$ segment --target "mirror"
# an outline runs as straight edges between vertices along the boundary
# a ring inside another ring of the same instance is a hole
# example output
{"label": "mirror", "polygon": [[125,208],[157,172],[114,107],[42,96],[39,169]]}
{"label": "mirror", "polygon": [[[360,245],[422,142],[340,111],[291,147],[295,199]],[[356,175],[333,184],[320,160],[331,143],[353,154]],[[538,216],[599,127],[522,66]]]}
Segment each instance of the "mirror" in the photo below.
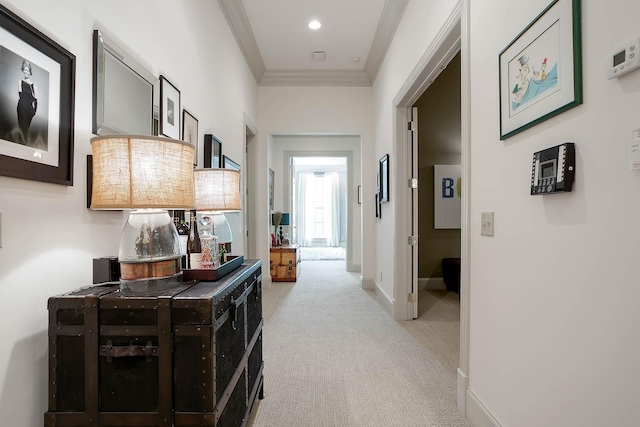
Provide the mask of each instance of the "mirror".
{"label": "mirror", "polygon": [[153,91],[157,78],[112,41],[98,30],[94,30],[93,43],[93,133],[99,135],[127,133],[125,134],[153,135]]}

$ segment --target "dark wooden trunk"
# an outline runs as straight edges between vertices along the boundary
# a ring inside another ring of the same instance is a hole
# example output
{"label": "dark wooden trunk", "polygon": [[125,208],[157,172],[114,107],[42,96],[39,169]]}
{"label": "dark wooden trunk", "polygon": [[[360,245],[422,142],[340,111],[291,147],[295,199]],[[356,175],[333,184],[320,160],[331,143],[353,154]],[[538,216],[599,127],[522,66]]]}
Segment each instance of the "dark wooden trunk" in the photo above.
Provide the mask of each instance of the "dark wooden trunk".
{"label": "dark wooden trunk", "polygon": [[49,409],[44,418],[44,427],[89,426],[112,427],[119,426],[245,426],[256,399],[262,397],[263,378],[262,343],[262,282],[260,261],[245,261],[241,267],[216,282],[189,282],[176,291],[153,296],[125,296],[119,292],[117,284],[106,284],[84,288],[49,299]]}

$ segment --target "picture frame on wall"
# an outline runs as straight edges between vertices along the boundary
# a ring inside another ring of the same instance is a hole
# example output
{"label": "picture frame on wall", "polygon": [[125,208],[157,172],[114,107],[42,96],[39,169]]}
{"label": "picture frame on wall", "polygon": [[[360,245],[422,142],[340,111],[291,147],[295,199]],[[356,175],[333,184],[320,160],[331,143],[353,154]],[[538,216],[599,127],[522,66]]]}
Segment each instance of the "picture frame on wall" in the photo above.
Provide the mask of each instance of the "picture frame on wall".
{"label": "picture frame on wall", "polygon": [[269,169],[269,180],[268,184],[269,200],[269,212],[273,212],[274,210],[274,189],[275,173],[270,167]]}
{"label": "picture frame on wall", "polygon": [[237,163],[225,155],[223,155],[223,168],[229,169],[233,169],[239,171],[241,171],[241,166]]}
{"label": "picture frame on wall", "polygon": [[380,203],[384,203],[389,202],[389,155],[385,154],[379,161],[379,170],[380,184],[379,188],[380,196]]}
{"label": "picture frame on wall", "polygon": [[157,117],[154,117],[154,90],[158,79],[125,50],[99,30],[94,30],[93,37],[93,91],[92,132],[97,135],[127,134],[144,135],[157,135]]}
{"label": "picture frame on wall", "polygon": [[180,92],[165,76],[161,75],[160,78],[160,116],[159,129],[160,135],[170,138],[180,140],[180,123],[181,119],[180,115],[181,109]]}
{"label": "picture frame on wall", "polygon": [[204,168],[222,168],[222,164],[221,141],[212,134],[204,134]]}
{"label": "picture frame on wall", "polygon": [[0,4],[0,46],[0,95],[6,101],[0,104],[0,175],[72,186],[73,182],[75,87],[76,57],[68,51],[5,7]]}
{"label": "picture frame on wall", "polygon": [[506,139],[583,103],[582,77],[581,28],[581,11],[580,0],[555,0],[527,26],[499,55],[500,140]]}
{"label": "picture frame on wall", "polygon": [[190,113],[185,109],[183,109],[183,114],[182,119],[183,123],[182,140],[194,146],[195,147],[193,164],[196,166],[198,162],[198,120]]}

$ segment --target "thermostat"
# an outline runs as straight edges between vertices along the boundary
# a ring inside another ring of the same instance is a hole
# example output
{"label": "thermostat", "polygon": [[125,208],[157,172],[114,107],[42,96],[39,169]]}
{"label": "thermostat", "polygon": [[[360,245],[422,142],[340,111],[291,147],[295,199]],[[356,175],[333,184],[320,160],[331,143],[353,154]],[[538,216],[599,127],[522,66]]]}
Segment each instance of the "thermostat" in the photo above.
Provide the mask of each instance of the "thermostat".
{"label": "thermostat", "polygon": [[640,53],[640,38],[636,38],[612,52],[608,59],[609,63],[607,67],[608,77],[610,79],[619,77],[640,67],[640,57],[638,56]]}

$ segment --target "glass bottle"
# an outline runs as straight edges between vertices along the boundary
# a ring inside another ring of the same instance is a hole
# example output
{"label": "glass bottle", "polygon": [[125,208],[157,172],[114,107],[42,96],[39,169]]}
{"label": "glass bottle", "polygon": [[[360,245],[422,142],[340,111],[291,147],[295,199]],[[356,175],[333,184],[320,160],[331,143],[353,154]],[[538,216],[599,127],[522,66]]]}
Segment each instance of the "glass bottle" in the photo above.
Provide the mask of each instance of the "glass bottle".
{"label": "glass bottle", "polygon": [[188,267],[187,256],[187,246],[189,235],[189,227],[186,222],[185,217],[185,210],[175,210],[173,218],[179,236],[181,247],[181,251],[183,255],[181,258],[181,267],[184,269]]}
{"label": "glass bottle", "polygon": [[191,209],[190,221],[191,227],[190,225],[188,240],[187,245],[187,249],[189,261],[189,269],[202,269],[202,250],[200,236],[198,232],[196,217],[196,211]]}

